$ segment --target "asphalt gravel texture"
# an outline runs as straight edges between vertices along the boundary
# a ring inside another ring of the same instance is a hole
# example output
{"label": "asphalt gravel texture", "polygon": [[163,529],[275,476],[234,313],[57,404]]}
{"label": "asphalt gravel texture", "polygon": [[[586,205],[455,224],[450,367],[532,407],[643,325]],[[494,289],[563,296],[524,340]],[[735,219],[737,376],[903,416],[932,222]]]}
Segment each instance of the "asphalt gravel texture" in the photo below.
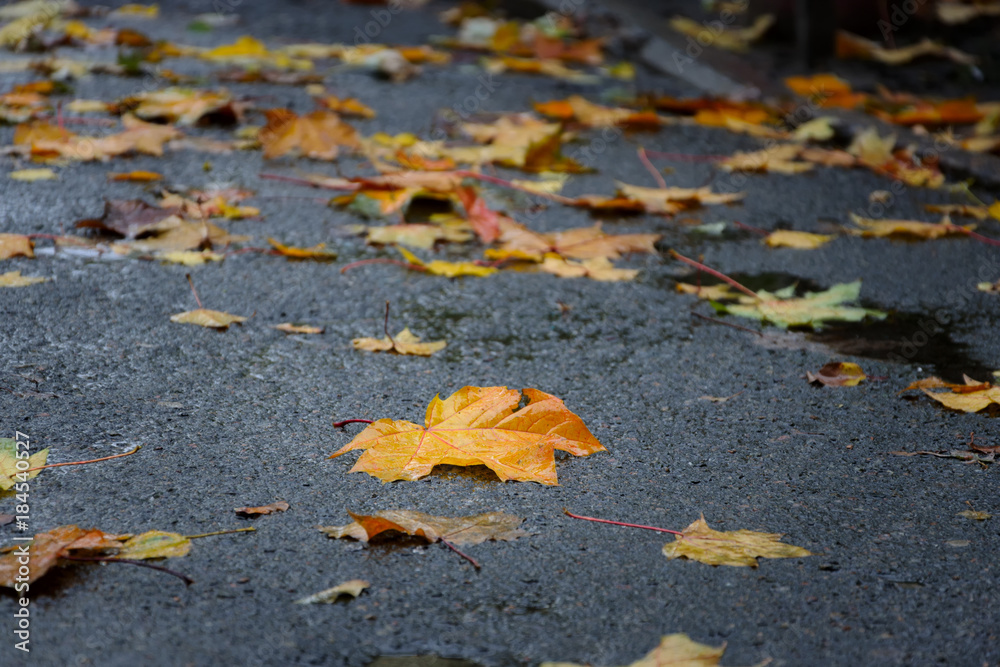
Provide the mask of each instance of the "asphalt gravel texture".
{"label": "asphalt gravel texture", "polygon": [[[341,255],[335,263],[298,262],[251,252],[192,269],[136,259],[49,254],[5,260],[0,268],[53,278],[49,283],[0,291],[0,409],[5,437],[27,433],[33,450],[50,447],[50,462],[69,462],[144,448],[127,459],[45,470],[30,483],[31,532],[71,523],[117,533],[157,529],[193,534],[252,526],[257,531],[198,539],[189,556],[164,562],[195,580],[191,587],[161,572],[113,564],[60,567],[31,586],[31,655],[14,650],[16,595],[0,596],[0,663],[50,665],[365,665],[388,656],[434,655],[484,665],[529,665],[558,660],[599,665],[628,665],[652,649],[663,635],[682,631],[703,644],[727,644],[723,665],[1000,665],[1000,516],[980,523],[956,515],[969,507],[999,515],[997,467],[892,452],[962,449],[974,431],[977,444],[999,445],[994,418],[948,411],[926,397],[897,395],[909,382],[934,374],[989,380],[1000,365],[1000,297],[977,291],[976,282],[1000,279],[998,249],[964,237],[909,243],[842,236],[819,250],[768,249],[749,231],[702,235],[697,224],[737,220],[764,229],[835,230],[890,181],[868,171],[821,168],[803,175],[747,175],[740,206],[707,208],[674,218],[646,215],[602,219],[607,232],[660,232],[659,255],[631,255],[621,265],[641,269],[635,282],[608,283],[508,271],[486,278],[445,279],[378,263],[339,273],[352,260],[398,256],[348,233],[358,215],[315,201],[336,194],[260,178],[261,173],[371,174],[363,161],[264,160],[260,152],[213,154],[179,152],[61,166],[57,182],[16,183],[5,172],[28,165],[6,156],[0,166],[0,232],[57,234],[71,231],[74,221],[100,215],[105,199],[152,198],[156,187],[106,181],[107,171],[156,170],[174,187],[226,182],[255,190],[261,219],[221,223],[263,245],[269,235],[294,246],[325,242]],[[364,473],[347,474],[356,455],[327,459],[364,425],[332,426],[347,418],[422,420],[427,403],[467,385],[533,387],[560,396],[609,450],[589,457],[558,456],[559,486],[498,481],[486,468],[441,467],[423,480],[385,484]],[[670,247],[757,287],[822,287],[862,279],[862,304],[891,313],[885,322],[830,326],[823,333],[785,332],[726,315],[722,320],[762,330],[763,336],[695,318],[716,315],[707,304],[675,291],[675,281],[696,281],[692,270],[668,257]],[[196,14],[214,11],[206,2],[162,2],[157,21],[107,19],[176,42],[210,46],[250,33],[272,45],[304,41],[352,43],[374,8],[322,2],[229,3],[240,24],[203,33],[186,30]],[[396,84],[334,63],[318,68],[331,92],[358,98],[378,111],[373,120],[350,121],[364,134],[407,131],[430,137],[441,109],[463,104],[482,82],[475,55]],[[326,537],[317,526],[348,523],[347,510],[365,513],[394,507],[450,516],[500,510],[524,517],[529,538],[467,547],[480,570],[442,546],[413,539],[367,545]],[[563,194],[613,193],[613,180],[652,186],[635,149],[711,155],[760,148],[760,140],[711,128],[683,126],[602,139],[600,131],[583,131],[569,155],[589,147],[595,173],[572,177]],[[670,535],[572,520],[563,511],[681,530],[702,514],[714,529],[779,532],[815,556],[761,561],[758,568],[715,567],[661,555]],[[526,75],[497,75],[478,112],[527,111],[531,103],[581,94],[596,102],[642,89],[683,96],[698,92],[640,67],[637,81],[585,85]],[[489,187],[491,204],[545,232],[594,224],[587,211],[536,202]],[[350,339],[381,334],[387,299],[393,331],[406,326],[426,340],[447,339],[449,347],[429,359],[357,352]],[[435,19],[444,2],[397,16],[378,32],[377,41],[415,45],[452,30]],[[170,315],[195,308],[188,271],[206,307],[254,317],[224,333],[170,322]],[[313,108],[302,86],[224,84],[262,107]],[[139,91],[150,80],[97,75],[71,82],[73,97],[111,100]],[[871,378],[855,388],[819,388],[803,377],[830,361],[858,361]],[[724,187],[730,177],[706,163],[662,163],[669,185]],[[922,205],[959,200],[945,192],[906,188],[883,217],[929,219]],[[350,579],[368,579],[372,587],[350,603],[303,606],[292,601]],[[290,510],[249,522],[232,509],[281,499]],[[271,327],[286,320],[323,326],[321,336],[288,336]],[[482,250],[476,243],[437,250],[435,258],[476,258]],[[60,49],[66,57],[114,60],[115,49]],[[208,65],[183,58],[163,65],[179,72],[210,74]],[[34,77],[0,73],[2,90]],[[229,137],[230,129],[190,129],[196,136]],[[986,221],[978,231],[1000,238],[1000,222]],[[20,534],[13,524],[0,528],[3,544]],[[15,513],[16,498],[4,495],[0,512]],[[14,127],[0,127],[0,144],[11,144]],[[999,193],[973,190],[987,202]]]}

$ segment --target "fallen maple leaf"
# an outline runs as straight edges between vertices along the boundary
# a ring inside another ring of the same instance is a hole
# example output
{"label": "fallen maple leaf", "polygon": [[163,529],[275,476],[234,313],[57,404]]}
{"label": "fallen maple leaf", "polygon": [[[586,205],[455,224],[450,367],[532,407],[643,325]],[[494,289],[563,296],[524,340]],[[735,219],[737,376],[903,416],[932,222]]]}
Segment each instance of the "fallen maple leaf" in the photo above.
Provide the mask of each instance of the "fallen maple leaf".
{"label": "fallen maple leaf", "polygon": [[178,323],[187,323],[209,328],[213,328],[224,331],[233,323],[240,324],[249,318],[218,311],[201,308],[195,310],[182,312],[171,316],[170,321]]}
{"label": "fallen maple leaf", "polygon": [[772,293],[761,290],[757,292],[757,298],[740,295],[737,304],[724,304],[713,302],[717,310],[774,324],[782,328],[797,326],[818,328],[828,321],[861,321],[866,317],[885,318],[887,313],[871,309],[841,305],[846,302],[858,300],[862,282],[855,282],[835,285],[823,292],[808,292],[802,297],[794,297],[795,285]]}
{"label": "fallen maple leaf", "polygon": [[33,277],[21,276],[21,272],[18,270],[0,274],[0,287],[21,287],[46,282],[52,279],[43,277]]}
{"label": "fallen maple leaf", "polygon": [[461,545],[474,545],[489,540],[511,541],[529,535],[519,528],[524,519],[500,511],[462,517],[451,517],[435,516],[408,510],[383,510],[371,515],[362,515],[347,511],[354,521],[348,525],[323,527],[319,529],[331,538],[343,538],[347,537],[366,542],[387,531],[394,531],[417,537],[421,537],[432,543],[441,540]]}
{"label": "fallen maple leaf", "polygon": [[252,516],[267,515],[278,512],[282,512],[288,510],[290,506],[288,502],[284,501],[277,501],[264,506],[235,508],[234,512],[242,516],[248,517]]}
{"label": "fallen maple leaf", "polygon": [[600,223],[591,227],[581,228],[546,234],[533,231],[514,221],[501,221],[499,238],[502,251],[525,253],[540,262],[546,253],[555,253],[563,257],[575,259],[587,259],[598,258],[615,259],[626,253],[635,252],[655,252],[654,243],[662,237],[658,234],[642,234],[610,235],[603,232]]}
{"label": "fallen maple leaf", "polygon": [[300,260],[311,259],[321,261],[331,261],[337,259],[337,252],[325,250],[325,242],[308,248],[293,247],[284,245],[274,239],[269,237],[268,242],[278,253],[291,259]]}
{"label": "fallen maple leaf", "polygon": [[421,249],[430,250],[437,242],[465,242],[470,240],[472,236],[468,229],[468,225],[463,222],[461,226],[438,224],[414,224],[408,223],[375,227],[367,227],[366,232],[366,241],[370,244],[382,245],[399,244]]}
{"label": "fallen maple leaf", "polygon": [[109,172],[107,176],[109,180],[114,181],[148,182],[162,180],[162,175],[156,172],[139,170],[123,173],[119,173]]}
{"label": "fallen maple leaf", "polygon": [[497,268],[479,265],[472,262],[451,262],[440,260],[434,260],[430,262],[424,262],[404,248],[399,247],[399,251],[410,264],[421,268],[428,273],[451,278],[463,276],[485,277],[497,273]]}
{"label": "fallen maple leaf", "polygon": [[839,29],[836,34],[836,54],[838,58],[854,58],[874,60],[890,66],[896,66],[908,63],[919,57],[928,56],[936,56],[946,58],[963,65],[974,65],[978,62],[976,57],[952,47],[948,47],[928,38],[909,46],[898,48],[886,48],[876,42]]}
{"label": "fallen maple leaf", "polygon": [[664,545],[663,553],[669,560],[682,557],[716,566],[723,565],[757,567],[757,558],[792,558],[810,556],[812,553],[800,547],[780,542],[781,534],[763,533],[741,529],[736,531],[717,531],[710,529],[703,516],[686,528],[681,535],[676,535],[676,541]]}
{"label": "fallen maple leaf", "polygon": [[750,26],[740,28],[730,27],[718,30],[708,30],[705,25],[687,17],[677,16],[670,19],[669,24],[674,30],[701,42],[707,33],[708,45],[732,51],[741,52],[747,51],[752,43],[760,39],[774,23],[776,17],[772,14],[760,14]]}
{"label": "fallen maple leaf", "polygon": [[296,600],[296,604],[332,603],[342,596],[357,598],[370,584],[367,580],[350,580],[336,586],[306,597]]}
{"label": "fallen maple leaf", "polygon": [[85,228],[96,229],[117,234],[127,238],[135,238],[155,229],[162,230],[172,225],[162,223],[169,218],[174,218],[180,209],[172,207],[164,208],[155,206],[139,199],[132,200],[106,200],[103,214],[101,218],[79,220],[74,224],[78,228]]}
{"label": "fallen maple leaf", "polygon": [[556,100],[544,103],[535,103],[534,109],[543,115],[566,121],[574,119],[588,127],[602,127],[627,126],[633,128],[645,127],[656,128],[671,121],[650,111],[638,112],[632,109],[607,107],[595,104],[578,95],[574,95],[564,100]]}
{"label": "fallen maple leaf", "polygon": [[[112,535],[96,529],[84,530],[75,525],[66,525],[35,535],[30,545],[30,557],[27,564],[18,561],[18,557],[22,558],[15,549],[20,545],[5,548],[6,553],[0,557],[0,585],[13,588],[17,582],[25,582],[30,584],[45,574],[64,557],[75,555],[74,551],[88,553],[121,549],[128,535]],[[26,565],[28,569],[28,576],[24,577],[20,569]]]}
{"label": "fallen maple leaf", "polygon": [[353,339],[352,343],[355,349],[376,352],[387,351],[402,355],[429,356],[441,350],[447,345],[446,340],[420,343],[420,338],[411,333],[407,327],[393,337],[386,336],[380,339],[367,337]]}
{"label": "fallen maple leaf", "polygon": [[837,387],[846,386],[856,386],[867,377],[859,365],[849,362],[831,362],[826,364],[814,374],[807,371],[806,375],[808,382]]}
{"label": "fallen maple leaf", "polygon": [[984,521],[992,518],[992,515],[983,511],[965,510],[956,514],[968,519],[978,521]]}
{"label": "fallen maple leaf", "polygon": [[443,400],[436,396],[428,407],[424,427],[405,421],[382,419],[371,424],[349,443],[333,454],[331,459],[356,449],[365,450],[350,472],[366,472],[385,481],[418,479],[429,474],[435,465],[444,464],[466,466],[484,464],[503,480],[534,481],[549,485],[557,484],[554,456],[556,448],[581,457],[605,450],[578,417],[568,410],[560,399],[535,389],[523,389],[523,395],[530,401],[526,407],[515,411],[522,394],[504,387],[470,387],[463,388]]}
{"label": "fallen maple leaf", "polygon": [[186,556],[190,551],[191,543],[189,538],[180,534],[156,530],[152,530],[138,535],[128,537],[123,543],[115,557],[123,559],[143,560]]}
{"label": "fallen maple leaf", "polygon": [[222,261],[225,257],[225,255],[207,250],[197,251],[182,250],[176,251],[157,252],[155,256],[160,262],[179,264],[186,266],[197,266],[202,265],[210,261]]}
{"label": "fallen maple leaf", "polygon": [[32,258],[34,257],[33,248],[33,243],[28,236],[19,234],[0,233],[0,260],[21,256]]}
{"label": "fallen maple leaf", "polygon": [[26,169],[13,171],[8,174],[11,179],[24,182],[35,182],[43,180],[54,180],[58,179],[58,175],[51,169],[47,168],[40,168],[38,169]]}
{"label": "fallen maple leaf", "polygon": [[49,449],[47,448],[25,457],[18,457],[17,441],[12,438],[0,438],[0,491],[7,491],[19,482],[24,482],[37,476],[42,470],[29,470],[33,468],[37,468],[46,464]]}
{"label": "fallen maple leaf", "polygon": [[[726,644],[716,648],[693,641],[686,634],[679,633],[663,636],[659,645],[644,657],[632,663],[626,667],[717,667],[725,651]],[[557,662],[543,662],[540,667],[584,667],[575,663]]]}
{"label": "fallen maple leaf", "polygon": [[770,247],[783,247],[799,249],[816,249],[834,239],[835,235],[818,234],[798,231],[786,230],[777,230],[768,234],[762,241]]}
{"label": "fallen maple leaf", "polygon": [[[931,398],[951,409],[969,413],[979,412],[995,404],[1000,404],[1000,387],[989,383],[979,382],[965,375],[965,384],[955,384],[944,382],[939,378],[933,377],[911,383],[903,392],[918,388]],[[948,388],[948,392],[931,392],[930,388]]]}
{"label": "fallen maple leaf", "polygon": [[112,111],[116,113],[131,112],[137,117],[145,120],[166,122],[184,126],[191,126],[204,119],[212,119],[227,125],[240,121],[245,104],[237,104],[226,90],[214,91],[171,87],[166,89],[142,93],[120,100]]}
{"label": "fallen maple leaf", "polygon": [[640,272],[636,269],[616,269],[606,257],[598,257],[585,259],[580,262],[566,260],[559,256],[550,254],[546,256],[538,267],[540,271],[566,278],[586,277],[596,281],[613,282],[633,280]]}
{"label": "fallen maple leaf", "polygon": [[787,174],[796,174],[811,170],[815,166],[811,163],[796,160],[803,151],[803,147],[795,144],[785,144],[766,149],[749,153],[740,152],[718,163],[719,168],[725,171],[758,172],[767,172]]}
{"label": "fallen maple leaf", "polygon": [[933,223],[904,220],[883,220],[867,219],[851,213],[851,219],[861,229],[847,229],[849,233],[866,238],[901,238],[930,240],[950,236],[968,236],[967,232],[975,229],[976,225],[954,225],[947,217],[940,223]]}
{"label": "fallen maple leaf", "polygon": [[361,145],[354,128],[340,120],[337,114],[327,111],[315,111],[305,116],[300,116],[286,109],[272,109],[265,111],[268,123],[260,132],[259,139],[264,149],[264,156],[270,159],[290,154],[295,155],[300,154],[310,158],[321,160],[333,160],[338,156],[341,147],[359,149]]}

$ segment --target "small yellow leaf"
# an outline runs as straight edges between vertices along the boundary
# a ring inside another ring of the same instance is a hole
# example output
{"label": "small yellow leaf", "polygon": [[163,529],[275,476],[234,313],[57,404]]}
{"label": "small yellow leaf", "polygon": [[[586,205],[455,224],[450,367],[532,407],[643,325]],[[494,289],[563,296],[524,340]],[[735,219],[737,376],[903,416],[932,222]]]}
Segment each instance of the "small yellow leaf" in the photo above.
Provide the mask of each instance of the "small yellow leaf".
{"label": "small yellow leaf", "polygon": [[403,355],[429,356],[447,346],[446,341],[440,341],[421,343],[420,338],[412,334],[407,327],[391,339],[387,337],[380,339],[368,337],[356,338],[352,342],[355,349],[376,352],[388,351]]}
{"label": "small yellow leaf", "polygon": [[52,169],[46,168],[40,168],[36,169],[26,169],[9,172],[10,179],[27,182],[33,182],[43,180],[54,180],[58,178],[57,174]]}
{"label": "small yellow leaf", "polygon": [[142,534],[134,536],[125,541],[123,548],[116,554],[116,558],[139,560],[158,558],[181,557],[189,553],[191,545],[189,538],[179,534],[156,530],[152,530]]}
{"label": "small yellow leaf", "polygon": [[[662,637],[660,644],[644,657],[627,667],[717,667],[726,647],[725,642],[721,647],[716,648],[695,642],[682,632]],[[540,667],[582,667],[574,663],[558,663],[544,662]]]}
{"label": "small yellow leaf", "polygon": [[51,278],[37,277],[22,277],[20,271],[12,271],[0,275],[0,287],[21,287],[49,281]]}
{"label": "small yellow leaf", "polygon": [[33,243],[28,236],[19,234],[0,233],[0,260],[18,256],[22,256],[30,258],[34,257],[33,248]]}
{"label": "small yellow leaf", "polygon": [[357,598],[364,590],[370,586],[370,582],[363,580],[349,580],[339,585],[295,601],[296,604],[332,603],[342,596],[348,596],[352,598]]}
{"label": "small yellow leaf", "polygon": [[404,248],[399,247],[399,251],[409,263],[422,267],[425,271],[434,275],[449,277],[469,276],[484,277],[496,273],[497,269],[493,267],[483,266],[470,262],[449,262],[441,260],[436,260],[426,263]]}
{"label": "small yellow leaf", "polygon": [[669,560],[682,557],[712,565],[724,565],[757,567],[757,558],[792,558],[810,556],[810,552],[800,547],[780,542],[781,534],[762,533],[747,530],[727,531],[717,531],[710,529],[703,516],[686,528],[681,535],[676,536],[676,541],[664,545],[663,553]]}
{"label": "small yellow leaf", "polygon": [[[0,438],[0,491],[5,491],[13,487],[15,483],[35,478],[42,470],[29,470],[46,464],[49,451],[47,448],[30,455],[27,459],[21,459],[17,457],[18,450],[16,440],[12,438]],[[18,467],[18,461],[24,462]]]}
{"label": "small yellow leaf", "polygon": [[828,386],[856,386],[867,377],[859,365],[851,362],[832,362],[826,364],[815,374],[807,371],[806,376],[810,383],[819,383]]}
{"label": "small yellow leaf", "polygon": [[189,266],[195,266],[204,264],[210,261],[220,261],[224,259],[225,255],[206,250],[201,251],[171,251],[159,253],[155,257],[166,263],[174,263]]}
{"label": "small yellow leaf", "polygon": [[162,175],[156,172],[137,170],[125,173],[111,172],[108,173],[108,179],[112,181],[152,182],[162,179]]}
{"label": "small yellow leaf", "polygon": [[170,317],[171,321],[178,323],[186,323],[193,324],[209,328],[215,328],[221,330],[225,330],[233,323],[242,323],[249,318],[233,315],[223,312],[200,308],[195,310],[176,314]]}
{"label": "small yellow leaf", "polygon": [[325,250],[325,243],[321,243],[308,248],[293,247],[285,245],[272,238],[268,238],[269,244],[280,254],[292,259],[311,259],[321,261],[331,261],[337,258],[337,253],[332,251]]}
{"label": "small yellow leaf", "polygon": [[785,247],[799,249],[815,249],[820,247],[835,238],[835,236],[797,231],[785,230],[778,230],[770,233],[764,240],[764,243],[770,247]]}
{"label": "small yellow leaf", "polygon": [[324,328],[306,325],[296,325],[292,323],[282,323],[273,327],[288,334],[323,334]]}

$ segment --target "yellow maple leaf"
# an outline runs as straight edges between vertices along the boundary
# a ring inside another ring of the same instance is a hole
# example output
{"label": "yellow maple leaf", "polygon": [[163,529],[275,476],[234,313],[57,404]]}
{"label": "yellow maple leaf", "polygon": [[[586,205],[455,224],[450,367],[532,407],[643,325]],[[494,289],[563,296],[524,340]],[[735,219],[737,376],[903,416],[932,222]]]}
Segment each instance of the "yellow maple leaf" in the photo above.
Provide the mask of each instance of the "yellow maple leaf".
{"label": "yellow maple leaf", "polygon": [[443,349],[447,345],[446,341],[420,342],[420,338],[411,333],[407,327],[393,337],[386,336],[380,339],[371,337],[365,337],[353,339],[352,343],[355,349],[374,352],[392,352],[402,355],[429,356]]}
{"label": "yellow maple leaf", "polygon": [[49,281],[51,278],[21,276],[21,272],[19,271],[12,271],[0,274],[0,287],[21,287]]}
{"label": "yellow maple leaf", "polygon": [[486,277],[497,272],[496,267],[483,266],[470,262],[450,262],[442,260],[434,260],[426,263],[404,248],[398,247],[399,251],[409,263],[422,268],[429,273],[450,278],[464,276]]}
{"label": "yellow maple leaf", "polygon": [[220,330],[226,330],[231,324],[235,323],[239,324],[247,320],[248,318],[218,311],[201,308],[177,314],[171,316],[170,321],[178,323],[187,323]]}
{"label": "yellow maple leaf", "polygon": [[527,406],[515,411],[522,397],[522,393],[503,387],[470,387],[462,388],[444,400],[437,396],[428,405],[424,428],[411,422],[381,419],[371,424],[349,443],[333,454],[333,458],[354,450],[365,450],[350,472],[366,472],[385,481],[418,479],[429,474],[435,465],[444,464],[466,466],[485,464],[503,480],[534,481],[548,485],[557,485],[554,454],[556,449],[582,456],[605,450],[579,417],[568,410],[560,399],[535,389],[523,389],[523,395],[530,400]]}
{"label": "yellow maple leaf", "polygon": [[663,552],[668,559],[683,557],[712,565],[724,565],[757,567],[757,558],[792,558],[810,556],[812,553],[800,547],[780,542],[782,534],[757,532],[748,530],[726,531],[716,531],[710,528],[703,516],[683,530],[681,535],[677,535],[675,541],[664,545]]}
{"label": "yellow maple leaf", "polygon": [[798,231],[786,230],[776,230],[764,238],[763,242],[770,247],[785,247],[799,249],[815,249],[820,247],[836,237],[832,235],[818,234]]}

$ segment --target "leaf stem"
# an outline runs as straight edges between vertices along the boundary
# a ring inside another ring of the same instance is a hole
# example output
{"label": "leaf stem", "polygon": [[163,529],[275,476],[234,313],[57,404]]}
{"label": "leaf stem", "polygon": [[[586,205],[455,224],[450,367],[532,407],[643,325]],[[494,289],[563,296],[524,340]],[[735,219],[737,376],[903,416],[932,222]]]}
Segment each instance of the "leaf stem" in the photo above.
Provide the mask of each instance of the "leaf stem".
{"label": "leaf stem", "polygon": [[178,578],[185,582],[186,585],[195,584],[194,580],[181,573],[162,566],[131,559],[123,559],[114,557],[86,556],[77,556],[63,555],[58,558],[74,561],[97,562],[107,562],[129,564],[155,570],[169,574]]}
{"label": "leaf stem", "polygon": [[257,530],[253,527],[245,527],[236,529],[224,530],[185,536],[186,538],[190,540],[213,536],[230,534],[244,532],[253,532]]}
{"label": "leaf stem", "polygon": [[129,456],[139,451],[142,447],[142,445],[137,445],[134,449],[128,452],[115,455],[82,461],[68,462],[49,464],[30,468],[22,472],[29,472],[31,471],[57,467],[88,464],[117,458]]}
{"label": "leaf stem", "polygon": [[442,537],[441,536],[440,541],[446,546],[463,558],[469,561],[477,570],[481,569],[480,564],[473,558],[460,550],[447,540]]}
{"label": "leaf stem", "polygon": [[577,515],[570,512],[564,508],[564,513],[572,518],[589,521],[638,528],[667,533],[683,537],[685,533],[678,531],[668,529],[644,525],[621,522],[612,520],[608,520],[585,516]]}
{"label": "leaf stem", "polygon": [[709,317],[696,312],[691,312],[691,315],[713,323],[727,326],[763,337],[764,336],[763,332],[736,324],[724,321],[720,319]]}
{"label": "leaf stem", "polygon": [[186,278],[189,283],[191,289],[197,304],[199,308],[203,308],[202,303],[198,294],[193,284],[193,281],[191,277],[190,273],[186,273]]}
{"label": "leaf stem", "polygon": [[671,257],[704,271],[724,281],[728,284],[748,295],[758,300],[762,300],[760,296],[748,288],[726,275],[701,263],[684,256],[671,249],[669,253]]}
{"label": "leaf stem", "polygon": [[358,418],[356,419],[347,419],[335,422],[332,423],[333,427],[337,428],[341,428],[346,425],[352,423],[364,423],[369,424],[373,423],[373,420],[363,419]]}
{"label": "leaf stem", "polygon": [[667,186],[665,181],[662,176],[656,168],[650,161],[644,148],[645,147],[640,146],[637,151],[639,159],[656,181],[660,188],[665,189]]}
{"label": "leaf stem", "polygon": [[390,308],[390,301],[386,299],[385,304],[384,329],[385,336],[389,339],[393,346],[395,346],[395,342],[388,329],[388,325]]}
{"label": "leaf stem", "polygon": [[1000,241],[984,236],[962,226],[951,224],[947,224],[947,228],[951,231],[958,233],[966,234],[973,239],[989,245],[1000,246]]}
{"label": "leaf stem", "polygon": [[758,234],[763,236],[767,236],[771,233],[764,229],[746,224],[741,222],[737,220],[732,221],[736,227]]}

